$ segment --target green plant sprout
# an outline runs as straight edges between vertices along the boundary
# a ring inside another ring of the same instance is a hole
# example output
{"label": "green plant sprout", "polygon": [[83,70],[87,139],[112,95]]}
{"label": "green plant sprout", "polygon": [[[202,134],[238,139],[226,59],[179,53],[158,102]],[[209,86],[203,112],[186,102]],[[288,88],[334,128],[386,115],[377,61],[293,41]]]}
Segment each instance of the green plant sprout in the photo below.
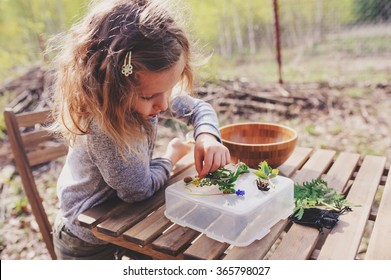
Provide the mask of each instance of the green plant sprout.
{"label": "green plant sprout", "polygon": [[345,199],[344,195],[340,194],[334,189],[327,186],[327,182],[319,178],[318,178],[308,182],[303,182],[302,184],[296,183],[294,186],[294,197],[295,207],[293,212],[295,217],[301,219],[304,213],[304,209],[309,208],[316,208],[329,209],[339,211],[346,206],[354,206]]}
{"label": "green plant sprout", "polygon": [[270,189],[269,186],[275,187],[271,179],[275,178],[278,175],[279,171],[278,169],[273,169],[275,168],[270,167],[266,161],[264,161],[260,163],[258,167],[259,167],[258,170],[254,171],[254,173],[258,178],[256,182],[258,189],[263,191],[267,191]]}
{"label": "green plant sprout", "polygon": [[220,191],[224,194],[232,194],[234,193],[239,196],[242,196],[246,193],[242,190],[235,190],[234,187],[236,181],[241,174],[248,173],[249,169],[247,165],[240,161],[236,166],[235,170],[230,170],[224,167],[220,168],[213,172],[208,174],[203,178],[195,177],[194,179],[190,178],[185,178],[184,181],[188,184],[192,184],[193,186],[200,187],[218,185]]}

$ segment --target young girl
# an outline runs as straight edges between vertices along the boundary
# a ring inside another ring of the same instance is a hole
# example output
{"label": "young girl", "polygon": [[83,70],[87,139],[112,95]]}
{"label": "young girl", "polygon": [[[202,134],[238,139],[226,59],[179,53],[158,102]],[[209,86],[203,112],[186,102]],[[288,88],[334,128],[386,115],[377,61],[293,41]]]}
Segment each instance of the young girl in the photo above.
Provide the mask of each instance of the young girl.
{"label": "young girl", "polygon": [[77,225],[75,221],[80,213],[116,195],[127,203],[147,199],[165,185],[176,162],[191,150],[189,146],[176,138],[169,143],[165,154],[161,157],[152,159],[159,114],[165,111],[194,127],[195,146],[194,150],[195,168],[201,177],[231,162],[229,152],[221,143],[216,114],[209,104],[179,92],[183,90],[191,91],[192,77],[190,44],[183,30],[173,19],[159,1],[108,0],[97,3],[83,21],[73,27],[65,38],[57,61],[58,71],[55,92],[55,104],[53,112],[56,121],[53,129],[64,137],[69,143],[70,149],[58,181],[58,194],[61,208],[54,227],[54,244],[58,259],[114,259],[117,248],[98,239],[86,229]]}

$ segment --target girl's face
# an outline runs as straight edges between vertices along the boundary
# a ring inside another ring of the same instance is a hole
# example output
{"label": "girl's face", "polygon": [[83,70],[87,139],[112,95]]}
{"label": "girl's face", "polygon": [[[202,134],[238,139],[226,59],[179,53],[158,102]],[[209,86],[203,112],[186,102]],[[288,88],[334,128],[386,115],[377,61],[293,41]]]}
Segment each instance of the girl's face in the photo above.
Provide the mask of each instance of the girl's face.
{"label": "girl's face", "polygon": [[136,74],[139,82],[138,90],[139,94],[136,98],[136,101],[132,109],[147,119],[149,119],[168,109],[169,101],[174,86],[181,80],[185,65],[183,54],[177,63],[170,68],[161,72],[140,71]]}

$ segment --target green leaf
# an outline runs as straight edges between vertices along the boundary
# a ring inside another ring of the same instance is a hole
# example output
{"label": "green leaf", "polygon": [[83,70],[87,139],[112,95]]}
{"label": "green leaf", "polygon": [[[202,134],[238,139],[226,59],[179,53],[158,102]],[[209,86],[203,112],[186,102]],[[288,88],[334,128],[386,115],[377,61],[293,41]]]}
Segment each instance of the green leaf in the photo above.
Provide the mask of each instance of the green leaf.
{"label": "green leaf", "polygon": [[279,174],[279,170],[277,169],[272,169],[272,176],[274,177],[278,175]]}
{"label": "green leaf", "polygon": [[260,170],[256,170],[255,172],[254,170],[254,174],[258,177],[262,178],[263,179],[268,179],[268,177],[264,172]]}
{"label": "green leaf", "polygon": [[247,165],[241,162],[236,165],[236,170],[232,171],[223,167],[218,169],[212,173],[210,173],[205,177],[199,180],[198,186],[202,187],[207,186],[215,185],[219,186],[219,190],[226,194],[235,193],[234,185],[239,176],[244,173],[248,173],[249,169]]}
{"label": "green leaf", "polygon": [[305,208],[309,208],[313,207],[324,208],[328,209],[341,210],[345,206],[351,206],[351,203],[348,202],[342,194],[336,192],[336,190],[332,188],[327,186],[327,182],[319,178],[310,181],[304,182],[301,184],[296,183],[294,186],[294,194],[295,208],[294,212],[296,217],[301,218]]}
{"label": "green leaf", "polygon": [[304,208],[298,208],[300,209],[296,212],[295,217],[296,217],[300,220],[302,217],[304,213]]}
{"label": "green leaf", "polygon": [[276,177],[278,175],[279,171],[278,169],[274,169],[268,165],[268,164],[265,160],[258,165],[258,170],[254,171],[254,174],[258,177],[262,179],[269,180],[272,178]]}

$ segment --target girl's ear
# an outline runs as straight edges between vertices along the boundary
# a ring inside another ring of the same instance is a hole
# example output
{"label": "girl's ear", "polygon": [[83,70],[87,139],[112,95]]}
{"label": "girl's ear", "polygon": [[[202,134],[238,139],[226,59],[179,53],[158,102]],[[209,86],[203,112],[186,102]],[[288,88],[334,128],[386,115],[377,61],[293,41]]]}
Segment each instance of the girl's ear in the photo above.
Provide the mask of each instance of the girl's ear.
{"label": "girl's ear", "polygon": [[135,72],[133,73],[134,77],[134,78],[136,82],[139,81],[140,77],[140,71]]}

